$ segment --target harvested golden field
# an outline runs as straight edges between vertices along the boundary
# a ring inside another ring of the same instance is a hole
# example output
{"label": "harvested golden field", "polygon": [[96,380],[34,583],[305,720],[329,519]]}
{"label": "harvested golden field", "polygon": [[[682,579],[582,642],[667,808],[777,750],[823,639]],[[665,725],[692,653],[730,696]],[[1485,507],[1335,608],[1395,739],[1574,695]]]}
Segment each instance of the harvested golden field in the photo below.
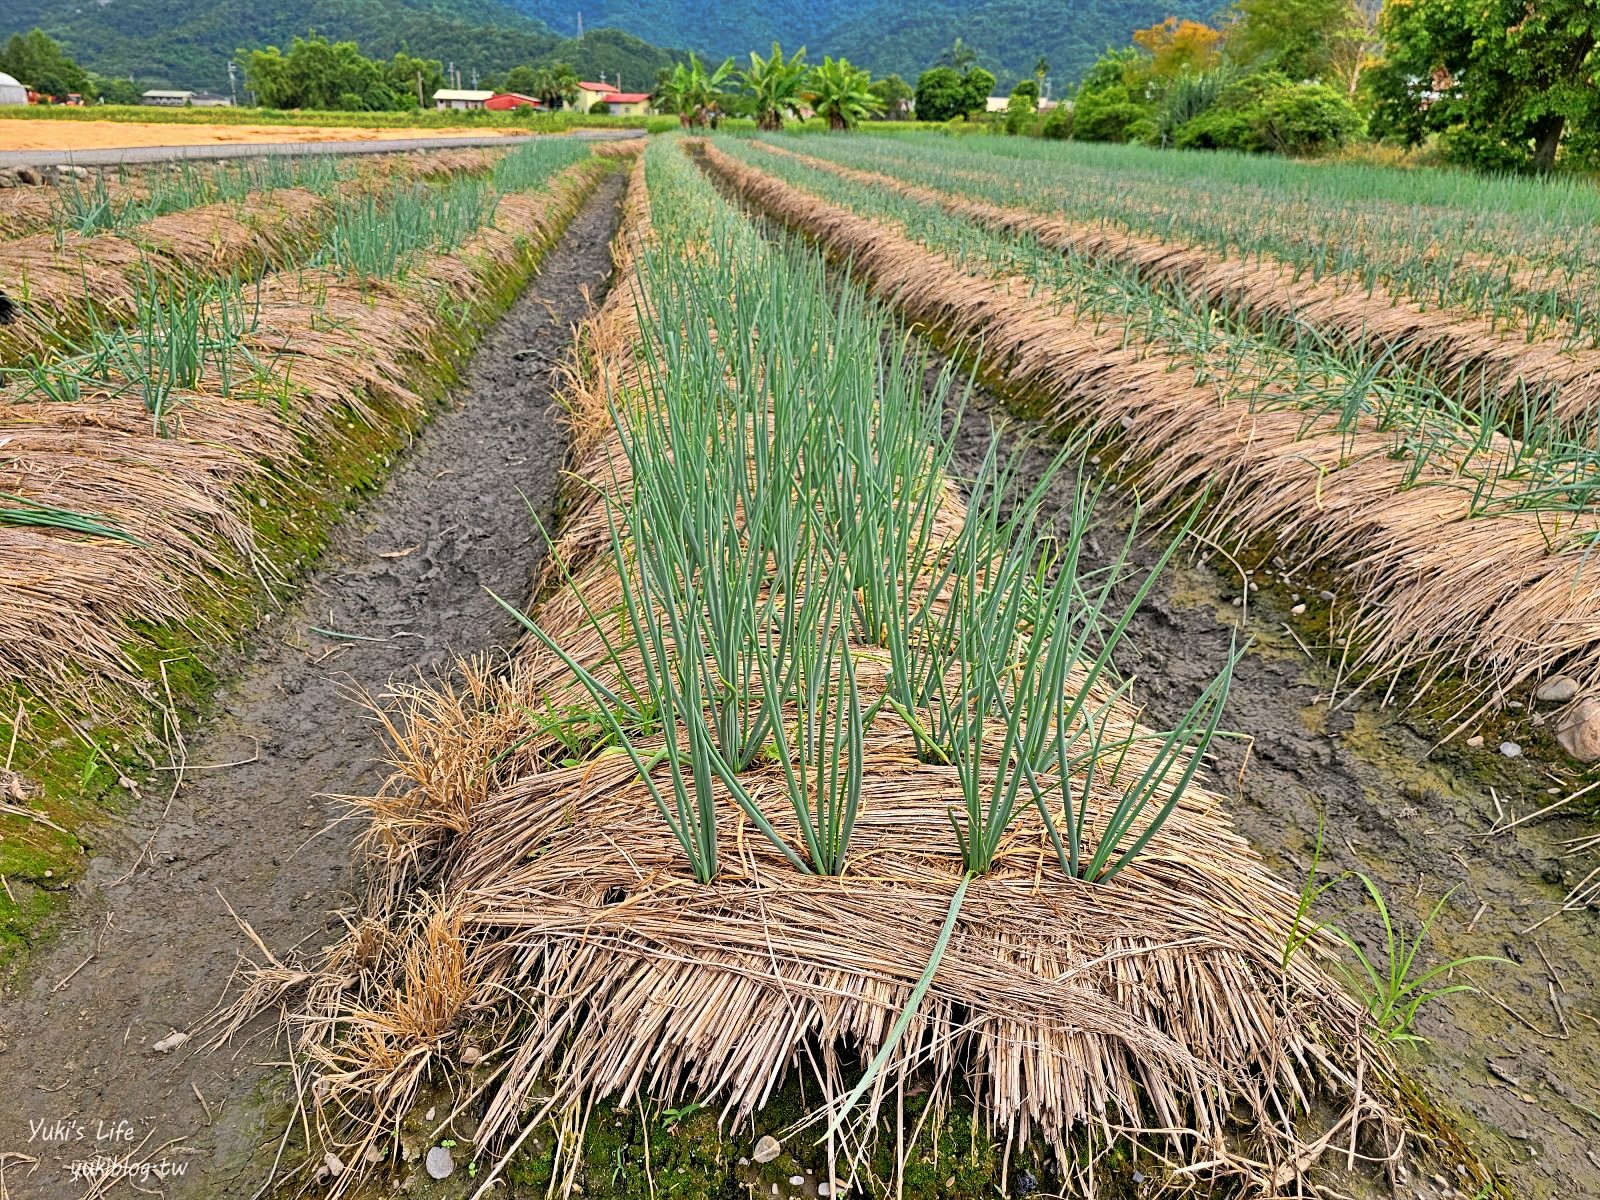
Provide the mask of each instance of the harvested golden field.
{"label": "harvested golden field", "polygon": [[465,134],[475,136],[515,135],[519,130],[493,127],[419,127],[351,126],[146,123],[122,121],[8,119],[0,122],[0,151],[48,151],[65,153],[109,148],[244,145],[271,143],[324,143],[455,136]]}

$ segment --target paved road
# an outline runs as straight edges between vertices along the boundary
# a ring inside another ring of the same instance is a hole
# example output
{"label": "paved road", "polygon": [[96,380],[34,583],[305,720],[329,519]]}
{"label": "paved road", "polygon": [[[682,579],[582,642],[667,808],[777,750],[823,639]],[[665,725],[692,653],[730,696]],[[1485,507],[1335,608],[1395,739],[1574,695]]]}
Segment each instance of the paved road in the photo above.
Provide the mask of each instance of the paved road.
{"label": "paved road", "polygon": [[576,130],[566,135],[521,135],[509,136],[475,135],[318,142],[239,143],[181,146],[107,148],[73,151],[46,150],[0,151],[0,168],[70,164],[85,166],[109,166],[194,159],[232,159],[273,155],[304,156],[330,154],[366,154],[483,146],[514,145],[545,136],[570,136],[582,139],[607,140],[643,136],[643,129],[590,128]]}

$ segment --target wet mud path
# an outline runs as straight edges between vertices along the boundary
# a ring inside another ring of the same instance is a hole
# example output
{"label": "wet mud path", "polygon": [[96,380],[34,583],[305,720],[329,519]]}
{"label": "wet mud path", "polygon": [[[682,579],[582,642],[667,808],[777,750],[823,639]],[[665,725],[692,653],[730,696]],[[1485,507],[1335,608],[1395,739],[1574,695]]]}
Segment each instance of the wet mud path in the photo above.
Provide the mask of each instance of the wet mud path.
{"label": "wet mud path", "polygon": [[527,504],[548,517],[567,443],[553,409],[552,368],[569,350],[573,327],[610,281],[609,247],[624,181],[618,173],[604,182],[521,298],[484,339],[448,409],[437,416],[376,497],[344,520],[297,606],[264,622],[253,639],[255,653],[218,697],[210,720],[188,736],[186,780],[169,802],[171,775],[147,782],[132,818],[97,832],[98,854],[77,890],[69,931],[35,958],[0,1006],[0,1067],[7,1097],[0,1105],[0,1199],[83,1197],[93,1184],[72,1174],[98,1157],[134,1165],[110,1193],[226,1198],[254,1196],[264,1181],[256,1154],[282,1131],[273,1041],[262,1028],[218,1053],[196,1052],[201,1038],[163,1050],[202,1021],[224,993],[245,944],[229,907],[274,949],[321,946],[351,892],[350,825],[329,826],[341,809],[326,797],[371,790],[383,776],[375,730],[354,693],[381,694],[388,681],[438,677],[461,655],[486,653],[515,641],[516,628],[485,589],[520,598],[527,592],[543,549]]}
{"label": "wet mud path", "polygon": [[[1582,785],[1533,712],[1512,710],[1477,750],[1455,743],[1440,749],[1403,711],[1341,686],[1331,706],[1337,659],[1324,623],[1321,638],[1289,612],[1297,593],[1316,604],[1335,580],[1278,582],[1269,564],[1248,581],[1219,554],[1208,565],[1180,554],[1134,620],[1118,667],[1137,678],[1135,693],[1153,727],[1170,728],[1222,668],[1235,634],[1254,643],[1235,671],[1222,727],[1247,737],[1214,741],[1211,787],[1230,797],[1229,811],[1240,830],[1283,877],[1298,886],[1308,877],[1320,821],[1324,845],[1319,881],[1355,869],[1372,876],[1409,934],[1443,895],[1450,894],[1418,968],[1471,955],[1502,956],[1511,962],[1466,967],[1444,982],[1474,982],[1481,990],[1446,996],[1421,1008],[1414,1030],[1429,1042],[1398,1054],[1423,1083],[1431,1100],[1520,1200],[1577,1200],[1600,1192],[1600,923],[1589,909],[1561,914],[1531,933],[1527,929],[1556,911],[1571,884],[1600,861],[1600,852],[1566,858],[1566,842],[1600,832],[1590,818],[1562,812],[1492,835],[1492,826],[1535,811]],[[1031,487],[1059,448],[1026,422],[1012,419],[1000,399],[978,391],[961,420],[956,470],[974,471],[995,427],[1027,456],[1021,487]],[[1316,913],[1343,926],[1383,965],[1381,924],[1357,880],[1345,881],[1326,894]],[[1102,498],[1100,547],[1108,554],[1121,547],[1132,505],[1113,490]],[[1394,1193],[1406,1197],[1457,1194],[1450,1181],[1413,1178]],[[1051,503],[1070,510],[1073,476],[1058,476]],[[1144,570],[1155,562],[1157,538],[1141,540],[1133,559]],[[1496,749],[1506,737],[1531,753],[1507,760]]]}

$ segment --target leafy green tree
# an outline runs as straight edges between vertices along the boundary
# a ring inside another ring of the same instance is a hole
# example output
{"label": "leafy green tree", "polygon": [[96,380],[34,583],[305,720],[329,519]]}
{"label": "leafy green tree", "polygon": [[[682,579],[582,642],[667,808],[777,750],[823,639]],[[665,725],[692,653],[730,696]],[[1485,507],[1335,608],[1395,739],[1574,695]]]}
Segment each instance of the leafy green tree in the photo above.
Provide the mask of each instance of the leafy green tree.
{"label": "leafy green tree", "polygon": [[750,68],[739,73],[748,101],[747,106],[759,129],[769,131],[781,129],[785,113],[799,117],[805,96],[804,92],[807,81],[807,67],[804,60],[806,51],[803,46],[786,60],[778,41],[773,41],[770,56],[764,59],[755,52],[750,53]]}
{"label": "leafy green tree", "polygon": [[950,66],[938,66],[922,73],[918,80],[915,95],[915,107],[918,120],[945,121],[958,117],[967,118],[972,112],[982,111],[995,83],[995,77],[982,67],[971,66],[963,73]]}
{"label": "leafy green tree", "polygon": [[914,96],[913,89],[898,74],[891,74],[871,83],[871,90],[879,103],[880,113],[892,119],[898,119],[903,115],[906,103],[912,100]]}
{"label": "leafy green tree", "polygon": [[997,79],[992,73],[981,67],[974,67],[965,75],[966,106],[964,115],[985,111],[989,96],[993,94]]}
{"label": "leafy green tree", "polygon": [[920,121],[941,122],[967,115],[968,94],[965,81],[959,72],[947,65],[926,70],[919,76],[914,95],[915,114]]}
{"label": "leafy green tree", "polygon": [[1032,77],[1018,82],[1008,99],[1005,120],[1005,128],[1008,135],[1017,135],[1023,132],[1031,123],[1037,112],[1039,97],[1039,82]]}
{"label": "leafy green tree", "polygon": [[26,34],[14,34],[0,50],[0,70],[11,75],[24,85],[42,94],[61,99],[74,92],[91,98],[94,94],[89,76],[62,48],[54,39],[40,29],[36,28]]}
{"label": "leafy green tree", "polygon": [[[331,43],[319,36],[295,38],[287,55],[274,46],[258,51],[241,52],[247,86],[256,92],[261,103],[271,108],[349,111],[394,111],[416,106],[414,80],[398,88],[388,75],[387,65],[362,56],[354,42]],[[401,69],[411,73],[413,64],[423,61],[400,56]]]}
{"label": "leafy green tree", "polygon": [[131,79],[124,78],[110,79],[95,77],[92,82],[99,99],[107,104],[126,105],[136,105],[141,102],[143,88]]}
{"label": "leafy green tree", "polygon": [[413,103],[425,107],[435,91],[444,86],[445,77],[443,64],[437,60],[418,58],[402,51],[396,53],[383,67],[384,83],[398,97],[404,97],[408,106]]}
{"label": "leafy green tree", "polygon": [[1230,54],[1243,65],[1280,70],[1292,80],[1337,80],[1348,85],[1355,79],[1368,37],[1369,21],[1354,0],[1235,0],[1232,11],[1236,19],[1228,34]]}
{"label": "leafy green tree", "polygon": [[879,101],[870,89],[871,79],[870,73],[851,64],[847,59],[826,57],[821,65],[813,67],[806,81],[806,97],[817,115],[826,118],[831,130],[849,130],[879,109]]}
{"label": "leafy green tree", "polygon": [[537,97],[540,84],[540,75],[536,69],[527,65],[519,65],[510,69],[506,74],[504,81],[504,89],[509,92],[532,97]]}
{"label": "leafy green tree", "polygon": [[1370,125],[1374,134],[1416,146],[1435,133],[1445,157],[1465,164],[1494,169],[1529,167],[1545,171],[1554,166],[1564,139],[1593,147],[1600,138],[1600,0],[1392,0],[1379,21],[1385,48],[1384,62],[1368,74],[1376,104]]}

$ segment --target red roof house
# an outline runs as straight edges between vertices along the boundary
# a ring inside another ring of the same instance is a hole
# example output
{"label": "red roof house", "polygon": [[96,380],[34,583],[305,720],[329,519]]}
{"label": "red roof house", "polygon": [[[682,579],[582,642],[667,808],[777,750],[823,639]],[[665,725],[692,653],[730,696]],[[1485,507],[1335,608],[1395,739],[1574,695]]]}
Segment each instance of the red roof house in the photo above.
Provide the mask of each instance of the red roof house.
{"label": "red roof house", "polygon": [[526,107],[541,108],[542,104],[538,99],[517,93],[498,93],[485,101],[483,107],[488,110],[503,111]]}

